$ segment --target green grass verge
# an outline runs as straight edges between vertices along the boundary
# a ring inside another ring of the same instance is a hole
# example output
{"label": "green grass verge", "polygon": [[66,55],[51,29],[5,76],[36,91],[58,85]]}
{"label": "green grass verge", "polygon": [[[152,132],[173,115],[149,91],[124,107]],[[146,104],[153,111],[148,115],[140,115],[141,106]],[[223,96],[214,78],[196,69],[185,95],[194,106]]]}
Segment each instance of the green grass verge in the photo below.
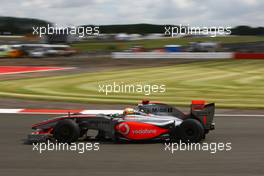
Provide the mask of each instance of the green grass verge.
{"label": "green grass verge", "polygon": [[[210,102],[215,102],[218,107],[256,108],[264,108],[264,62],[260,60],[233,60],[231,61],[213,61],[199,62],[162,67],[121,70],[92,73],[78,74],[63,76],[40,78],[3,81],[0,84],[0,96],[5,97],[10,97],[31,99],[64,101],[90,103],[128,103],[126,104],[136,103],[143,98],[148,98],[152,100],[160,101],[176,105],[188,105],[192,99],[204,99]],[[99,92],[98,84],[111,84],[114,82],[128,84],[166,84],[166,93],[154,93],[148,96],[143,93],[111,93],[107,95]]]}
{"label": "green grass verge", "polygon": [[130,41],[124,42],[110,42],[94,41],[90,41],[73,44],[72,46],[77,49],[83,51],[105,51],[120,50],[124,50],[136,45],[141,45],[148,49],[151,48],[160,48],[165,46],[163,45],[174,44],[183,45],[187,45],[191,42],[197,42],[199,41],[204,42],[211,41],[223,43],[236,43],[251,42],[264,41],[264,37],[260,36],[232,36],[230,37],[213,37],[191,38],[167,38],[165,39],[147,40]]}

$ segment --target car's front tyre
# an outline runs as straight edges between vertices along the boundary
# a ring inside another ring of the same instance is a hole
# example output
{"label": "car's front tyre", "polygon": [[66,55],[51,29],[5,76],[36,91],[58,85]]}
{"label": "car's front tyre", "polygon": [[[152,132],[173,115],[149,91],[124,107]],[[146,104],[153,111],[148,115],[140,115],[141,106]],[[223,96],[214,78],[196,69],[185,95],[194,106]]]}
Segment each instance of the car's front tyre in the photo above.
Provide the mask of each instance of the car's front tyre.
{"label": "car's front tyre", "polygon": [[80,135],[80,129],[78,125],[75,121],[69,119],[65,119],[65,120],[60,121],[55,125],[54,130],[54,137],[58,142],[65,143],[69,143],[76,142],[78,139]]}

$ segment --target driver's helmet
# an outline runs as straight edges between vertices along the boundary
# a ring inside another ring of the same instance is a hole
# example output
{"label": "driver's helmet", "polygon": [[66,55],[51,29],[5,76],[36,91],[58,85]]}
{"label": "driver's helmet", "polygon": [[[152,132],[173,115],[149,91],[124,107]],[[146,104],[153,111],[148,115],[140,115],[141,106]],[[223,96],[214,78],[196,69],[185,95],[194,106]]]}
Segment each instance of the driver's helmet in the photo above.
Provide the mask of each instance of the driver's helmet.
{"label": "driver's helmet", "polygon": [[135,114],[135,110],[132,108],[126,108],[123,113],[125,115]]}

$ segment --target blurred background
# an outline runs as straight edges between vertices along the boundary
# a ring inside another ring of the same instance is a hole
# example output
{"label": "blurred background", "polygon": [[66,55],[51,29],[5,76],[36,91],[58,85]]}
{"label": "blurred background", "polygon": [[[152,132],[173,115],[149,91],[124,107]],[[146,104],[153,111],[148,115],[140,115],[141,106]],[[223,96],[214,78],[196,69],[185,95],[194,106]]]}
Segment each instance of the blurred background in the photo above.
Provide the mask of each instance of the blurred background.
{"label": "blurred background", "polygon": [[[94,0],[88,3],[84,0],[72,1],[65,0],[45,1],[29,1],[23,2],[18,13],[16,1],[4,1],[5,7],[0,12],[0,65],[5,66],[60,66],[75,67],[74,71],[64,73],[67,78],[55,77],[62,75],[57,73],[46,75],[17,76],[1,76],[1,91],[0,96],[44,100],[68,101],[90,103],[134,103],[143,98],[165,101],[172,104],[188,105],[191,99],[204,99],[215,102],[221,107],[264,108],[264,94],[262,90],[264,79],[263,61],[264,57],[264,34],[263,13],[264,3],[260,1],[239,0],[229,1],[223,0],[199,2],[195,1],[171,0],[165,2],[157,0],[153,1],[148,0],[131,2],[126,0],[117,3],[111,0]],[[107,96],[98,93],[98,85],[115,82],[134,83],[146,84],[155,83],[167,85],[167,91],[163,94],[153,94],[146,97],[142,94],[115,94]],[[215,27],[230,28],[230,33],[221,33],[216,31],[196,34],[183,34],[172,37],[166,35],[165,27],[177,27],[181,25],[192,27],[211,28]],[[81,37],[75,34],[64,33],[74,27],[98,27],[99,35],[85,35]],[[48,34],[40,36],[34,33],[33,28],[45,26],[63,27],[60,34]],[[47,77],[44,81],[40,79]],[[23,82],[18,80],[23,78]]]}

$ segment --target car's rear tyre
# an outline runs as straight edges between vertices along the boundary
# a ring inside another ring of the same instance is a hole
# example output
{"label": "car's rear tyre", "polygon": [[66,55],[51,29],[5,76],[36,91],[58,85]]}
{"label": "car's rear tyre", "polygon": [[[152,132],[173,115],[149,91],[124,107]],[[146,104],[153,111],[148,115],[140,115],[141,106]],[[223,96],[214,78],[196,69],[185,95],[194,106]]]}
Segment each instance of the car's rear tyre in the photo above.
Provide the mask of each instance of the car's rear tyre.
{"label": "car's rear tyre", "polygon": [[201,141],[202,140],[205,133],[204,131],[204,127],[202,125],[198,120],[194,119],[187,119],[182,122],[180,126],[180,140],[185,143],[196,143]]}
{"label": "car's rear tyre", "polygon": [[77,123],[72,120],[68,119],[60,121],[59,121],[54,128],[54,137],[58,142],[63,143],[69,143],[76,142],[78,139],[80,135],[80,129]]}

